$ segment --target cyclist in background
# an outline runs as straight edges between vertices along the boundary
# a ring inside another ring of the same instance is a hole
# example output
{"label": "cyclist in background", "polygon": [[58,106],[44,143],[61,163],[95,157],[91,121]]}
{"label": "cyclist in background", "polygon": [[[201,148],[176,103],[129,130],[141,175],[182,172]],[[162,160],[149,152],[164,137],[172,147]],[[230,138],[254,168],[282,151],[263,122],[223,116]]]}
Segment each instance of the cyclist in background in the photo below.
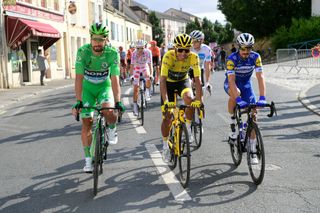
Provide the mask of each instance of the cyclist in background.
{"label": "cyclist in background", "polygon": [[[241,108],[246,108],[250,104],[256,104],[261,107],[266,106],[266,89],[265,82],[260,55],[256,52],[252,51],[254,43],[254,38],[251,34],[247,33],[241,33],[237,38],[237,43],[239,47],[238,51],[231,54],[227,59],[227,67],[226,78],[224,84],[224,88],[226,92],[229,96],[228,105],[228,111],[230,115],[231,120],[230,121],[231,132],[229,136],[231,139],[236,140],[237,136],[235,126],[236,120],[234,114],[234,109],[237,103]],[[256,102],[256,98],[252,87],[251,78],[254,71],[257,78],[260,96],[258,102]],[[256,138],[251,136],[250,137],[250,146],[252,152],[256,152]],[[252,155],[251,160],[251,164],[258,164],[258,159],[256,155]]]}
{"label": "cyclist in background", "polygon": [[168,51],[173,50],[175,49],[174,44],[170,42],[171,43],[168,43],[167,47]]}
{"label": "cyclist in background", "polygon": [[126,56],[127,58],[127,73],[131,72],[130,71],[131,60],[132,54],[135,48],[134,49],[134,45],[133,43],[129,45],[129,50],[128,48]]}
{"label": "cyclist in background", "polygon": [[[174,106],[174,94],[176,89],[179,96],[183,99],[185,104],[194,107],[200,107],[201,103],[201,90],[199,58],[198,55],[190,51],[192,44],[192,40],[190,36],[186,34],[178,34],[173,41],[176,49],[167,51],[163,58],[161,69],[160,85],[161,101],[163,117],[161,128],[163,143],[163,157],[165,162],[170,161],[170,151],[168,145],[168,138],[170,127],[172,120],[172,116],[170,112],[165,110],[168,107]],[[191,130],[191,122],[193,113],[193,109],[187,107],[186,112],[186,123],[189,136],[192,135]],[[194,71],[194,77],[196,89],[196,99],[194,99],[190,83],[190,79],[188,73],[190,67],[192,67]]]}
{"label": "cyclist in background", "polygon": [[[92,159],[90,153],[90,147],[92,140],[92,131],[93,117],[94,109],[80,109],[83,107],[93,107],[97,103],[103,107],[115,107],[124,111],[125,109],[120,99],[121,92],[119,82],[119,55],[116,49],[111,47],[107,46],[109,30],[104,26],[98,23],[91,25],[90,30],[91,40],[90,44],[86,44],[79,48],[77,54],[75,68],[76,66],[75,90],[77,103],[73,107],[72,113],[75,115],[80,112],[80,115],[82,119],[82,130],[81,137],[85,155],[85,165],[83,169],[86,172],[92,172]],[[107,133],[108,135],[110,144],[116,144],[118,140],[116,129],[117,114],[112,110],[105,110],[103,113],[108,123]]]}
{"label": "cyclist in background", "polygon": [[150,49],[152,53],[152,57],[153,65],[156,66],[156,70],[155,73],[156,71],[155,79],[154,79],[156,83],[156,85],[159,85],[159,78],[160,68],[160,64],[161,54],[160,49],[157,45],[157,42],[155,40],[151,40],[153,41],[150,41],[151,47],[149,47],[149,51]]}
{"label": "cyclist in background", "polygon": [[142,74],[146,80],[146,101],[150,101],[151,97],[150,96],[150,88],[151,84],[150,80],[150,76],[152,76],[153,70],[152,61],[152,57],[150,51],[145,48],[145,42],[142,40],[138,40],[136,43],[136,48],[134,52],[132,53],[130,71],[131,74],[133,79],[134,88],[133,103],[134,105],[133,112],[135,116],[138,116],[138,107],[137,102],[139,89],[140,77],[140,73],[143,73]]}
{"label": "cyclist in background", "polygon": [[[200,61],[201,75],[201,79],[203,90],[203,92],[208,89],[211,93],[211,88],[212,86],[210,85],[211,73],[210,66],[212,54],[211,52],[211,48],[207,45],[203,43],[204,41],[204,33],[198,30],[195,30],[190,33],[190,35],[193,40],[193,46],[191,49],[191,51],[197,54],[198,54]],[[191,68],[189,74],[191,79],[193,79],[193,71]]]}
{"label": "cyclist in background", "polygon": [[126,56],[126,52],[124,51],[122,46],[119,46],[120,63],[120,74],[121,76],[120,77],[124,80],[122,81],[126,82],[127,74],[126,66],[127,66]]}

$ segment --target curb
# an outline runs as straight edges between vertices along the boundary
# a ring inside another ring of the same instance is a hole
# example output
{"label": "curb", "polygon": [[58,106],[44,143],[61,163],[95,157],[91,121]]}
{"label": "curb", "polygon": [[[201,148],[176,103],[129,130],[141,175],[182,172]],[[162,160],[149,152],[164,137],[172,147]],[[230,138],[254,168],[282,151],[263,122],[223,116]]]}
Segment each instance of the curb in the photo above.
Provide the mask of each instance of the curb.
{"label": "curb", "polygon": [[313,86],[318,85],[316,84],[315,84],[311,86],[307,89],[303,90],[299,92],[297,100],[298,99],[300,101],[303,106],[307,108],[307,109],[315,114],[320,116],[320,109],[314,105],[307,99],[306,94]]}
{"label": "curb", "polygon": [[30,94],[25,95],[17,98],[11,99],[13,100],[8,103],[0,105],[0,110],[5,108],[15,103],[17,103],[23,100],[28,98],[32,98],[41,94],[43,94],[57,90],[58,90],[74,86],[73,84],[70,84],[66,85],[57,87],[44,90],[38,91],[39,92],[34,92]]}

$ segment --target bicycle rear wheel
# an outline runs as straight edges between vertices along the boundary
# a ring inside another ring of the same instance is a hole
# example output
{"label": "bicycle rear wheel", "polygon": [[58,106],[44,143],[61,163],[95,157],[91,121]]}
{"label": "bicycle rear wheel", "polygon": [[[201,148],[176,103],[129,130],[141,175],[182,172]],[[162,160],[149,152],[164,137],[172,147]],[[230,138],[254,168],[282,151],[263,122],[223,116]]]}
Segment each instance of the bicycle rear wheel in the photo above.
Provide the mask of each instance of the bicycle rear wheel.
{"label": "bicycle rear wheel", "polygon": [[96,133],[95,134],[95,147],[94,160],[93,177],[94,181],[93,188],[93,192],[94,196],[97,194],[98,178],[99,175],[101,170],[99,168],[102,163],[101,154],[101,146],[102,136],[101,129],[98,128]]}
{"label": "bicycle rear wheel", "polygon": [[199,118],[200,113],[200,109],[196,109],[196,111],[193,116],[193,119],[191,125],[191,129],[193,133],[194,137],[195,145],[195,149],[199,149],[201,145],[202,141],[202,119]]}
{"label": "bicycle rear wheel", "polygon": [[[249,138],[248,138],[247,139],[247,160],[250,174],[253,181],[256,185],[260,185],[263,180],[265,171],[265,155],[263,142],[261,134],[259,128],[257,124],[253,122],[249,129],[247,133],[248,137],[249,137],[251,134],[253,130],[256,136],[256,153],[253,153],[251,149],[250,150],[250,145]],[[250,157],[254,154],[256,154],[259,161],[257,165],[255,165],[251,164],[250,159]]]}
{"label": "bicycle rear wheel", "polygon": [[185,124],[183,122],[180,127],[179,144],[180,148],[179,165],[180,177],[181,185],[185,188],[188,186],[190,177],[190,167],[191,161],[190,146],[188,132]]}
{"label": "bicycle rear wheel", "polygon": [[168,163],[169,168],[172,170],[176,168],[177,162],[177,157],[175,153],[175,145],[174,141],[175,129],[173,125],[171,125],[171,128],[169,134],[169,143],[173,144],[170,146],[169,146],[171,157],[170,161]]}

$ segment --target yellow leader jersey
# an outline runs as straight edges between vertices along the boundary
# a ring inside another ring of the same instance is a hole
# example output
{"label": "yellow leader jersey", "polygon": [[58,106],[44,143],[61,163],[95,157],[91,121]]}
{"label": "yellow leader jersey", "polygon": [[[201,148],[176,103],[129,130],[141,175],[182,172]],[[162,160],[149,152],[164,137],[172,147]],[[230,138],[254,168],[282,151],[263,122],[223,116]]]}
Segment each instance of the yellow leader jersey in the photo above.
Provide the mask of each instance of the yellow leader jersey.
{"label": "yellow leader jersey", "polygon": [[201,72],[200,67],[200,63],[198,55],[196,53],[190,52],[188,56],[185,60],[181,61],[178,60],[176,56],[175,50],[171,50],[166,53],[165,54],[162,60],[161,71],[161,76],[165,76],[167,77],[167,81],[172,82],[176,82],[184,80],[188,78],[188,72],[190,68],[192,68],[194,73],[194,77],[199,77]]}

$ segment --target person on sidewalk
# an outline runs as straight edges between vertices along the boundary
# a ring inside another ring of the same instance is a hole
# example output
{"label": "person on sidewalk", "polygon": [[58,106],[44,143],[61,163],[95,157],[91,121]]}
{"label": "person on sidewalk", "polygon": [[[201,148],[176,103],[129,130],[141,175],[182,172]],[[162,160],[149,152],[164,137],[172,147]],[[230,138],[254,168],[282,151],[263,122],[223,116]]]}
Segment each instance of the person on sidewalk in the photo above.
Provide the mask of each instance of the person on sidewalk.
{"label": "person on sidewalk", "polygon": [[[119,65],[120,61],[119,55],[116,49],[107,45],[108,40],[109,30],[101,24],[97,23],[90,26],[90,44],[86,44],[78,49],[75,66],[76,70],[75,89],[77,103],[73,105],[72,114],[76,116],[79,112],[82,119],[82,128],[81,137],[85,155],[85,165],[83,169],[86,172],[93,172],[92,160],[90,152],[90,148],[92,140],[92,130],[94,111],[93,109],[87,109],[82,107],[92,107],[98,104],[102,107],[114,107],[124,112],[125,108],[121,101],[121,91],[119,81],[120,69]],[[104,110],[103,114],[108,123],[107,133],[110,145],[117,144],[118,138],[116,129],[117,113],[110,109],[111,110]]]}
{"label": "person on sidewalk", "polygon": [[40,72],[40,84],[43,86],[45,86],[44,82],[43,82],[45,74],[47,69],[49,68],[47,59],[42,55],[42,50],[38,50],[38,54],[36,59],[37,61]]}

